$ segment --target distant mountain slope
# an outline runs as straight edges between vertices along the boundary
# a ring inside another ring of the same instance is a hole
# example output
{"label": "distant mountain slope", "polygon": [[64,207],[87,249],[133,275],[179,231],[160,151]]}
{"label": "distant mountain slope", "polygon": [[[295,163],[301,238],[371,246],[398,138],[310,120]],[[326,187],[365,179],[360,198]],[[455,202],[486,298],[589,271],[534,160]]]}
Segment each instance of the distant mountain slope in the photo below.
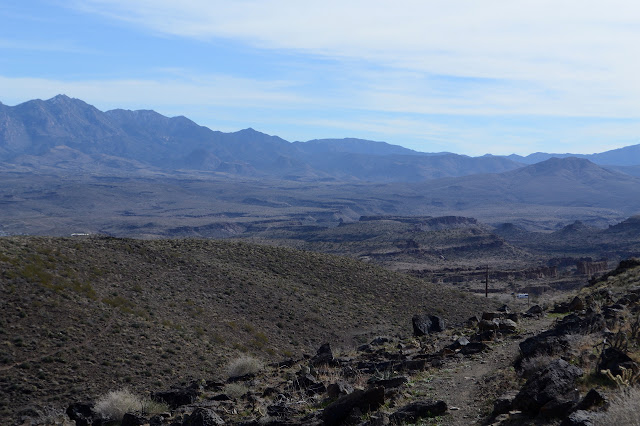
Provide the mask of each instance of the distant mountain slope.
{"label": "distant mountain slope", "polygon": [[[321,140],[294,143],[250,129],[229,133],[214,131],[199,125],[184,117],[169,118],[150,110],[131,111],[119,109],[103,112],[80,100],[60,95],[46,101],[34,100],[12,107],[0,105],[0,162],[0,169],[38,172],[44,166],[50,173],[59,167],[63,173],[82,172],[92,168],[105,174],[159,172],[168,173],[197,171],[214,172],[227,176],[231,175],[296,180],[351,180],[385,182],[419,181],[432,178],[511,170],[521,165],[505,158],[474,158],[452,154],[425,154],[385,143],[357,139]],[[81,161],[76,164],[72,161],[59,161],[61,147],[67,147],[84,156],[77,156]],[[154,170],[143,170],[145,166]]]}
{"label": "distant mountain slope", "polygon": [[587,159],[599,165],[618,166],[636,166],[640,165],[640,144],[607,151],[601,153],[587,154],[572,154],[568,153],[562,154],[543,153],[539,152],[522,157],[514,154],[507,156],[508,159],[526,164],[532,164],[550,159],[551,157],[562,158],[573,157]]}
{"label": "distant mountain slope", "polygon": [[439,155],[452,154],[448,152],[432,153],[420,152],[384,142],[367,140],[352,138],[346,138],[342,139],[319,139],[302,142],[294,142],[293,144],[304,153],[316,154],[327,153],[344,153],[374,155]]}
{"label": "distant mountain slope", "polygon": [[542,206],[569,206],[620,209],[627,216],[640,212],[640,178],[605,169],[585,159],[571,157],[562,159],[554,158],[536,164],[499,174],[476,175],[452,179],[450,178],[432,181],[427,184],[416,184],[425,196],[433,197],[436,202],[470,212],[488,205],[501,206],[520,204]]}

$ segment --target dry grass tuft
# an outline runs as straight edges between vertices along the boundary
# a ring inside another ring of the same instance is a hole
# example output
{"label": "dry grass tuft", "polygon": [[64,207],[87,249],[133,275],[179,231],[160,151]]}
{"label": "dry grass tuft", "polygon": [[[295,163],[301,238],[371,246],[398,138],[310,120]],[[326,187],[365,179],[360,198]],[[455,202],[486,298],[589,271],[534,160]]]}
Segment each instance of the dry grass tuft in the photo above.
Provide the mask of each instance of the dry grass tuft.
{"label": "dry grass tuft", "polygon": [[617,397],[613,398],[607,411],[594,420],[594,425],[598,426],[621,425],[640,425],[640,388],[636,387],[630,387],[621,392]]}
{"label": "dry grass tuft", "polygon": [[250,374],[255,374],[262,370],[263,366],[262,362],[254,357],[248,356],[243,356],[230,362],[227,367],[227,374],[229,378],[233,378],[240,377]]}

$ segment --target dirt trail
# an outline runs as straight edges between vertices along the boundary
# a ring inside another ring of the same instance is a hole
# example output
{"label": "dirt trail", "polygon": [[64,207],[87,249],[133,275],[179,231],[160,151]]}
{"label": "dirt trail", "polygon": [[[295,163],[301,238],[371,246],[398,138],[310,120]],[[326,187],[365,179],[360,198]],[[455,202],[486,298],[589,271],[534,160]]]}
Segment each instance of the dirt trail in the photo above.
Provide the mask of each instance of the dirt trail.
{"label": "dirt trail", "polygon": [[[485,384],[485,380],[497,375],[501,372],[509,369],[519,352],[519,343],[525,339],[538,333],[550,327],[554,320],[546,316],[540,319],[522,319],[519,325],[524,331],[520,338],[514,339],[507,336],[500,342],[490,343],[491,350],[475,356],[447,363],[433,375],[429,382],[429,397],[438,400],[444,400],[449,405],[449,414],[443,417],[441,424],[458,426],[479,424],[486,413],[488,395],[483,394],[483,390],[494,385],[500,387],[500,383],[494,383],[490,380]],[[496,393],[501,394],[499,388]]]}

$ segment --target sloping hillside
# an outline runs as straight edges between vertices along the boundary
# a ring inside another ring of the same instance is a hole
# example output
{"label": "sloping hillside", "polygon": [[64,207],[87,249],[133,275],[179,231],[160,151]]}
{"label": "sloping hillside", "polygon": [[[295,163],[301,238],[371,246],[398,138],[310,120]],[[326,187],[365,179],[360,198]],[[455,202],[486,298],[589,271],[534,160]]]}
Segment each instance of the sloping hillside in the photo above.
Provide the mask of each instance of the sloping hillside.
{"label": "sloping hillside", "polygon": [[0,329],[0,416],[30,405],[53,406],[127,385],[133,389],[158,389],[190,377],[211,379],[220,376],[222,364],[246,351],[263,360],[276,360],[312,352],[324,341],[347,348],[380,334],[411,334],[411,315],[420,312],[438,314],[450,322],[461,322],[473,314],[491,308],[491,301],[442,289],[425,282],[346,258],[249,244],[196,240],[170,240],[142,241],[96,237],[56,238],[14,237],[0,239],[0,297],[3,302]]}

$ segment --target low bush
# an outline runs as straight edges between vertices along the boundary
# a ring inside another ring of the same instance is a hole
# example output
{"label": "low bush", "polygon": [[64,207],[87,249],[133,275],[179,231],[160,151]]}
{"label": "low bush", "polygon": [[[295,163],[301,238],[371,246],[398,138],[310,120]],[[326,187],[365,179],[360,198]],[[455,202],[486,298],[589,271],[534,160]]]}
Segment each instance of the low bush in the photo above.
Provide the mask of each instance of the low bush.
{"label": "low bush", "polygon": [[154,401],[150,399],[143,399],[126,389],[111,391],[97,400],[95,406],[95,410],[108,420],[121,421],[123,417],[126,413],[155,414],[169,411],[169,407],[165,404]]}
{"label": "low bush", "polygon": [[598,418],[594,419],[594,425],[598,426],[621,425],[640,425],[640,388],[636,387],[629,387],[624,390],[616,397],[611,400],[610,405],[607,411],[601,414]]}
{"label": "low bush", "polygon": [[243,356],[230,362],[227,367],[227,374],[229,378],[241,377],[250,374],[254,374],[260,371],[263,367],[262,362],[255,358],[248,356]]}

